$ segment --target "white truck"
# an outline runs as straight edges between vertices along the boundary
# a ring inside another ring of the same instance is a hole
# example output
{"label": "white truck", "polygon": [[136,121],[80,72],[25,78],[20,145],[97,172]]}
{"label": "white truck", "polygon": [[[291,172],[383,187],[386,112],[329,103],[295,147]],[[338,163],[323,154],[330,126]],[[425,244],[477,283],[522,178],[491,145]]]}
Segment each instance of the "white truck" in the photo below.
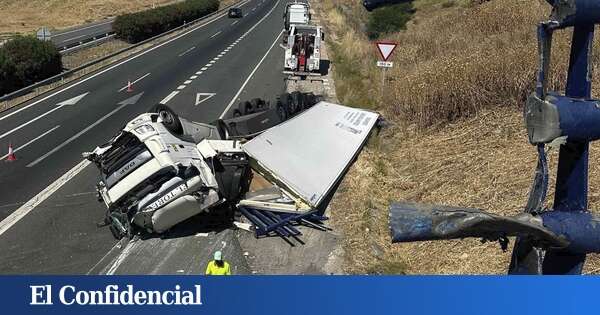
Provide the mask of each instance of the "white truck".
{"label": "white truck", "polygon": [[299,24],[290,26],[287,36],[287,40],[285,44],[284,63],[284,74],[302,77],[311,76],[316,76],[321,75],[321,45],[324,35],[320,26],[308,25],[301,25]]}
{"label": "white truck", "polygon": [[[160,104],[152,110],[133,119],[110,141],[83,155],[100,169],[100,180],[97,186],[99,200],[108,207],[103,225],[108,225],[116,238],[132,237],[134,233],[163,233],[185,220],[202,212],[231,214],[231,222],[236,208],[246,216],[264,236],[272,232],[284,235],[295,229],[287,222],[302,221],[310,225],[310,216],[322,213],[349,166],[363,147],[372,128],[376,125],[379,115],[373,112],[319,101],[291,118],[280,117],[279,106],[212,124],[197,123],[178,117],[172,109]],[[266,193],[256,192],[248,193],[253,173],[261,174],[272,185]]]}
{"label": "white truck", "polygon": [[301,2],[295,1],[287,3],[284,13],[284,28],[286,31],[289,30],[290,26],[299,24],[302,25],[306,25],[310,23],[311,18],[310,9],[310,5],[305,2]]}

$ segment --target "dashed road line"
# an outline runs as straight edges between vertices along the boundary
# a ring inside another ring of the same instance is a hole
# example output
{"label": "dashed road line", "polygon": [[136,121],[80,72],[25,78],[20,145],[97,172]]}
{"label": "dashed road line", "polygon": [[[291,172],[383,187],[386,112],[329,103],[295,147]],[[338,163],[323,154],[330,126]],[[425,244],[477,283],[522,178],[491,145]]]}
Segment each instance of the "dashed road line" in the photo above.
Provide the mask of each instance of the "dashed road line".
{"label": "dashed road line", "polygon": [[[20,146],[14,149],[14,153],[15,153],[25,148],[34,142],[38,140],[52,132],[60,127],[60,125],[58,125],[53,128],[45,132],[39,136]],[[4,160],[7,156],[8,158],[8,154],[4,155],[5,156],[0,157],[0,160]]]}
{"label": "dashed road line", "polygon": [[184,85],[180,85],[180,87],[179,85],[177,89],[180,90],[184,89],[186,86]]}
{"label": "dashed road line", "polygon": [[232,26],[238,23],[238,21],[233,21],[235,22],[231,23],[231,27]]}
{"label": "dashed road line", "polygon": [[172,92],[162,100],[161,99],[160,104],[165,104],[180,92],[178,91],[174,91]]}
{"label": "dashed road line", "polygon": [[[132,82],[130,83],[133,84],[134,84],[140,81],[150,75],[150,73],[148,73],[146,74]],[[125,86],[121,88],[118,92],[122,92],[123,90],[127,89],[127,88],[129,84],[126,84]]]}
{"label": "dashed road line", "polygon": [[218,32],[214,34],[211,36],[209,37],[212,38],[213,38],[220,34],[222,31],[218,31]]}
{"label": "dashed road line", "polygon": [[195,49],[196,47],[194,46],[180,54],[177,56],[181,57],[185,55]]}

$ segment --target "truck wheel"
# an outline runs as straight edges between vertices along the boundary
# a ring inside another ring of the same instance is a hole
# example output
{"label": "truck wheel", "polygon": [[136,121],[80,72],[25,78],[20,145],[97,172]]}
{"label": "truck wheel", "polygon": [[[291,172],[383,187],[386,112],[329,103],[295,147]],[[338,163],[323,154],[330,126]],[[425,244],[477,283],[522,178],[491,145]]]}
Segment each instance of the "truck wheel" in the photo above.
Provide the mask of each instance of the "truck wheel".
{"label": "truck wheel", "polygon": [[265,101],[259,98],[255,98],[251,100],[250,103],[253,108],[255,112],[262,111],[262,110],[265,106]]}
{"label": "truck wheel", "polygon": [[280,119],[281,122],[285,121],[287,118],[287,113],[285,108],[281,102],[278,102],[276,106],[276,110],[277,114]]}
{"label": "truck wheel", "polygon": [[289,111],[292,109],[291,106],[290,94],[288,93],[284,93],[280,95],[278,102],[279,105],[280,103],[285,112],[285,116],[287,120],[288,119],[293,116],[293,112]]}
{"label": "truck wheel", "polygon": [[238,109],[234,109],[233,113],[233,117],[238,117],[242,116],[242,112]]}
{"label": "truck wheel", "polygon": [[183,128],[177,114],[169,107],[165,105],[159,104],[154,107],[152,111],[158,113],[161,119],[164,126],[172,133],[178,135],[183,135]]}
{"label": "truck wheel", "polygon": [[291,98],[291,101],[293,109],[293,113],[294,115],[300,113],[303,109],[303,96],[301,92],[295,91],[290,94]]}

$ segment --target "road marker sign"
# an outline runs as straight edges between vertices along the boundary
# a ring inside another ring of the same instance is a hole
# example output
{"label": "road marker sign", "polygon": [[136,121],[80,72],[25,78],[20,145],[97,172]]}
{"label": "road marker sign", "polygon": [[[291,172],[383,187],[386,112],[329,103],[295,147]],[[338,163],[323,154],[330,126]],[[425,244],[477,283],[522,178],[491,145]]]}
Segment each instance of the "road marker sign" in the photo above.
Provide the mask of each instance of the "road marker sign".
{"label": "road marker sign", "polygon": [[75,105],[77,103],[87,95],[91,92],[87,92],[80,95],[64,101],[57,104],[59,106]]}
{"label": "road marker sign", "polygon": [[398,44],[394,42],[375,42],[376,46],[381,57],[382,57],[383,61],[387,61],[390,58]]}
{"label": "road marker sign", "polygon": [[195,106],[196,104],[196,106],[203,102],[204,102],[209,99],[216,95],[216,93],[197,93],[196,98]]}
{"label": "road marker sign", "polygon": [[49,41],[51,38],[51,33],[47,27],[43,27],[39,29],[36,34],[37,38],[42,41]]}

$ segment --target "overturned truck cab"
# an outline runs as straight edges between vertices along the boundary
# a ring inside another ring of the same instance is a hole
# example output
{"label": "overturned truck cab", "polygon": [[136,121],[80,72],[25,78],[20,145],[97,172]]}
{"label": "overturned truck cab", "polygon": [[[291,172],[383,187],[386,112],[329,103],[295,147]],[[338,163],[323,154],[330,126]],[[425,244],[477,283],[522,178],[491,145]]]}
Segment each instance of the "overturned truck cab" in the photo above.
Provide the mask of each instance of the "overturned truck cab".
{"label": "overturned truck cab", "polygon": [[[257,235],[277,234],[282,236],[295,229],[289,225],[304,222],[311,225],[310,219],[322,219],[325,208],[350,165],[364,145],[370,132],[377,124],[380,115],[373,112],[325,102],[305,104],[302,112],[283,116],[281,104],[272,107],[268,106],[249,114],[208,124],[190,121],[180,117],[168,107],[160,105],[132,120],[110,140],[84,156],[96,165],[100,172],[100,179],[97,188],[99,198],[107,207],[105,223],[116,238],[130,237],[139,232],[163,233],[181,222],[202,212],[215,212],[231,223],[233,210],[238,210],[254,224]],[[253,174],[260,174],[272,185],[260,191],[249,192]],[[305,99],[319,101],[313,96]]]}

